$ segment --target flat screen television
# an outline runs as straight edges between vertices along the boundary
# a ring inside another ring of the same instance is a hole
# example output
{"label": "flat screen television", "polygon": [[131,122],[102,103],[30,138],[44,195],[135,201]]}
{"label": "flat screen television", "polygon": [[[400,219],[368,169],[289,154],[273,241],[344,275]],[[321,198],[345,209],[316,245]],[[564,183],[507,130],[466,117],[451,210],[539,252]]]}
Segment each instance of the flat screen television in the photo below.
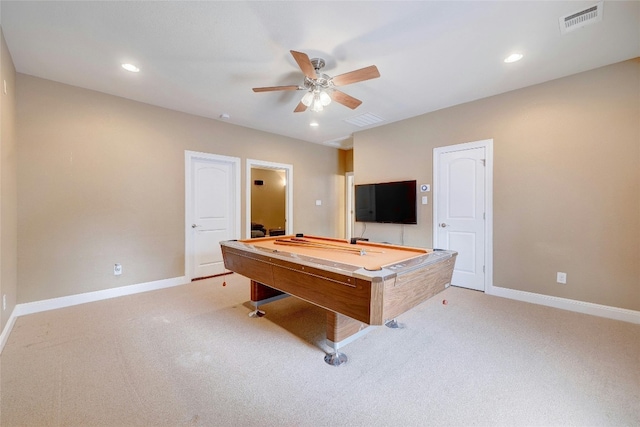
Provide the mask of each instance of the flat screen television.
{"label": "flat screen television", "polygon": [[411,181],[404,181],[369,184],[360,184],[355,186],[355,220],[358,222],[370,222],[404,224],[417,224],[416,197],[416,180]]}

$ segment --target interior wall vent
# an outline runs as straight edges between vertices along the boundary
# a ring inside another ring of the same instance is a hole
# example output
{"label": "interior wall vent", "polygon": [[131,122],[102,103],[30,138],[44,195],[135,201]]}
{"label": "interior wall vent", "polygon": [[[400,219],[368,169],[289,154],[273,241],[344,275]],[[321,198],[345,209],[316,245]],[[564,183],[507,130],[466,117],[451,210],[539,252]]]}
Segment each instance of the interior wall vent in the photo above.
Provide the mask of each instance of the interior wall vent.
{"label": "interior wall vent", "polygon": [[572,31],[590,24],[602,21],[603,9],[603,3],[602,1],[592,6],[587,8],[573,13],[560,18],[559,19],[561,34],[565,34]]}
{"label": "interior wall vent", "polygon": [[383,119],[371,113],[367,113],[347,119],[343,120],[348,123],[359,127],[363,127],[383,121]]}

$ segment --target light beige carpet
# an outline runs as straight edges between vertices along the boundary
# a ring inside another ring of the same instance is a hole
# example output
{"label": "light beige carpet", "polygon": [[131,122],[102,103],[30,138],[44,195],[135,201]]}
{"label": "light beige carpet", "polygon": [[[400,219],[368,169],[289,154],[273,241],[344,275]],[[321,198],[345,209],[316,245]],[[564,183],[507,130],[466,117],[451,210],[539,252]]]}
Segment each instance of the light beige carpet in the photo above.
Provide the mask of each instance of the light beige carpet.
{"label": "light beige carpet", "polygon": [[344,348],[349,363],[336,368],[324,363],[324,311],[292,297],[263,306],[268,316],[258,319],[248,318],[249,283],[236,274],[172,288],[25,316],[18,319],[1,356],[1,426],[322,426],[436,426],[441,425],[520,426],[640,426],[640,326],[495,297],[452,287],[400,317],[404,329],[379,328]]}

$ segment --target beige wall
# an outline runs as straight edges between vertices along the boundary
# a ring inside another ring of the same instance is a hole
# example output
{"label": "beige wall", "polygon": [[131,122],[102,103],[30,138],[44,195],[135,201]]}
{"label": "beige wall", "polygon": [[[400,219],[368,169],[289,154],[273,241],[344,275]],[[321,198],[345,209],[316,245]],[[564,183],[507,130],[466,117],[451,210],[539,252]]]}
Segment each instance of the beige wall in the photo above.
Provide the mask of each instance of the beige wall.
{"label": "beige wall", "polygon": [[[0,170],[0,308],[2,312],[0,318],[0,331],[3,330],[16,303],[17,293],[17,154],[16,150],[17,142],[15,110],[16,106],[16,91],[15,87],[16,73],[12,59],[5,42],[4,36],[0,30],[0,41],[1,47],[0,60]],[[6,296],[6,310],[2,310],[2,296]],[[4,81],[8,92],[4,93]]]}
{"label": "beige wall", "polygon": [[[244,167],[247,158],[294,165],[294,231],[304,233],[336,236],[343,232],[342,219],[338,208],[344,197],[344,188],[338,184],[340,165],[337,149],[265,133],[214,120],[202,118],[17,73],[17,124],[19,131],[18,166],[19,222],[18,302],[22,303],[180,276],[184,275],[184,150],[190,150],[239,157]],[[242,230],[245,231],[245,175],[242,171]],[[122,263],[123,276],[113,276],[113,263]],[[315,206],[315,199],[323,199],[323,205]]]}
{"label": "beige wall", "polygon": [[[251,200],[252,222],[256,222],[262,224],[266,230],[277,228],[285,229],[285,224],[286,188],[284,184],[285,176],[284,171],[269,170],[256,168],[252,168],[251,175],[252,181]],[[263,185],[255,185],[253,182],[257,180],[263,181]]]}
{"label": "beige wall", "polygon": [[[640,311],[640,58],[515,91],[450,108],[359,133],[354,136],[354,166],[356,183],[406,179],[417,179],[419,183],[432,183],[432,149],[437,147],[492,138],[494,142],[494,285],[497,286]],[[431,205],[419,207],[419,225],[405,227],[405,244],[430,246],[432,242],[432,216]],[[401,226],[369,224],[365,236],[376,240],[399,241]],[[568,272],[568,283],[563,286],[556,283],[556,271]],[[362,233],[362,224],[356,223],[356,235]]]}

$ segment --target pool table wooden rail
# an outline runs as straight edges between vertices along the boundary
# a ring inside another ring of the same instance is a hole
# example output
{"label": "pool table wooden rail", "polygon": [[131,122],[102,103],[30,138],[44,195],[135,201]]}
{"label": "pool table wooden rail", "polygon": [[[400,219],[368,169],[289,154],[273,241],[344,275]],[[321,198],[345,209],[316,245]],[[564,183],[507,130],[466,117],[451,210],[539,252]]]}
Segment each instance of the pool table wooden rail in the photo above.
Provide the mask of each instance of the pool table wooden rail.
{"label": "pool table wooden rail", "polygon": [[381,309],[374,303],[380,300],[384,285],[382,281],[371,282],[351,276],[302,264],[294,263],[271,255],[242,251],[223,245],[222,249],[226,268],[250,279],[329,310],[337,312],[362,322],[379,325],[383,322]]}

